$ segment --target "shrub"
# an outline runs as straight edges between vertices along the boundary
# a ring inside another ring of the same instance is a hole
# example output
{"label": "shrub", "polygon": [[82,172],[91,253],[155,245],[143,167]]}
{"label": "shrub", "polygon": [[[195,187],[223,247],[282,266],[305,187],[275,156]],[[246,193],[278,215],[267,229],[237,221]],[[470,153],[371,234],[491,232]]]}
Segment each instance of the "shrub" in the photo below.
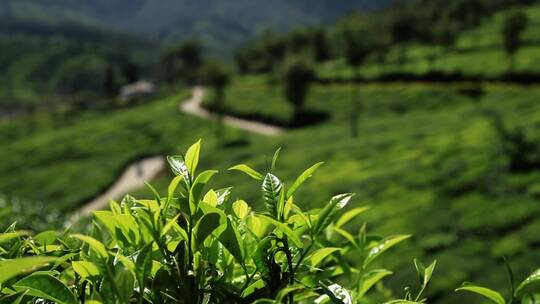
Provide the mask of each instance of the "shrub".
{"label": "shrub", "polygon": [[[348,223],[366,211],[367,207],[346,208],[353,195],[347,193],[334,196],[319,209],[303,210],[295,192],[317,169],[322,163],[316,164],[305,171],[287,188],[274,172],[279,152],[273,157],[270,173],[262,174],[243,164],[230,169],[243,172],[260,184],[265,208],[265,212],[256,212],[243,200],[230,200],[231,188],[203,191],[217,171],[209,170],[197,174],[200,146],[200,141],[188,149],[185,155],[168,157],[168,161],[175,176],[168,188],[166,196],[162,196],[149,185],[155,199],[140,200],[127,196],[119,203],[112,201],[108,211],[95,211],[92,234],[87,235],[64,232],[47,231],[34,235],[26,231],[17,231],[13,225],[0,236],[0,267],[0,303],[251,303],[357,303],[366,298],[366,293],[384,278],[392,273],[388,270],[374,268],[373,263],[380,255],[410,236],[398,235],[384,238],[368,234],[364,224],[356,236],[346,229]],[[421,286],[414,297],[408,288],[403,300],[395,300],[388,303],[424,303],[422,296],[434,270],[435,262],[427,267],[415,260]],[[486,290],[467,285],[464,289],[487,295]],[[515,291],[520,291],[539,278],[532,277]]]}

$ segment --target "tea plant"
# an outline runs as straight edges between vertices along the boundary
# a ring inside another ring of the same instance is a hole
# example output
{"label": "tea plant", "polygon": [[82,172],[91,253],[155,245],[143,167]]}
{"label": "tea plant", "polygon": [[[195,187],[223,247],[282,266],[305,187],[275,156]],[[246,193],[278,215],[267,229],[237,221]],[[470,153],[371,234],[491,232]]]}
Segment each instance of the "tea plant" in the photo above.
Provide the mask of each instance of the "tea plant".
{"label": "tea plant", "polygon": [[[102,304],[140,303],[355,303],[366,302],[368,292],[390,274],[389,270],[374,267],[374,261],[392,247],[410,237],[406,235],[379,237],[367,233],[365,223],[356,234],[347,229],[347,224],[366,211],[367,207],[347,208],[353,194],[338,194],[317,209],[303,210],[301,199],[296,196],[298,188],[310,178],[322,163],[315,164],[302,173],[289,187],[274,173],[280,150],[274,155],[269,172],[263,174],[243,164],[230,168],[244,173],[260,185],[265,212],[255,212],[246,201],[230,199],[231,188],[204,190],[217,171],[209,170],[197,173],[201,141],[188,148],[186,154],[167,158],[174,176],[164,196],[148,185],[155,198],[142,200],[127,196],[119,203],[111,201],[110,210],[94,211],[91,232],[87,235],[65,232],[45,231],[35,235],[28,231],[16,230],[14,223],[0,237],[0,303],[73,303]],[[425,303],[423,293],[435,268],[435,262],[427,267],[415,261],[422,288],[415,296],[408,288],[404,300],[395,300],[388,303]]]}

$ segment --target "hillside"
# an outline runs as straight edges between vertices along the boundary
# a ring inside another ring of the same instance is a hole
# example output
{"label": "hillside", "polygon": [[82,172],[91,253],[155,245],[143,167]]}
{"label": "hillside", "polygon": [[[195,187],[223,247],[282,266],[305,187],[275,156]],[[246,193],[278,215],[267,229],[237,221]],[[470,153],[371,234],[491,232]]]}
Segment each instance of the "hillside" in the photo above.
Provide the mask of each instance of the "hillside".
{"label": "hillside", "polygon": [[2,51],[0,58],[1,73],[0,78],[0,116],[42,108],[50,108],[55,105],[70,104],[77,106],[88,106],[117,93],[118,87],[143,75],[151,62],[149,55],[156,48],[151,43],[115,32],[106,32],[94,27],[77,22],[44,23],[38,20],[25,20],[11,17],[0,20],[0,44]]}
{"label": "hillside", "polygon": [[161,1],[141,0],[134,1],[124,0],[107,1],[101,0],[92,1],[52,0],[45,1],[35,0],[0,0],[0,16],[4,17],[8,16],[54,23],[60,20],[78,20],[88,23],[141,35],[147,38],[162,41],[176,41],[195,36],[200,38],[212,49],[232,51],[233,46],[237,46],[265,29],[271,29],[281,32],[296,26],[328,22],[354,9],[376,9],[384,6],[391,1],[373,1],[369,0],[355,1],[341,0],[337,1],[323,0],[310,1],[300,0],[290,1],[280,0],[276,1],[250,0],[227,2],[212,0],[199,1],[195,0],[165,0]]}
{"label": "hillside", "polygon": [[[515,55],[513,59],[513,73],[530,75],[540,73],[539,65],[540,59],[539,33],[538,26],[540,22],[540,4],[515,6],[501,11],[486,19],[479,25],[460,33],[452,47],[435,46],[427,43],[415,42],[408,43],[405,48],[405,59],[400,59],[402,47],[398,46],[393,46],[389,48],[384,56],[373,55],[359,68],[359,75],[366,79],[377,79],[389,74],[395,74],[420,76],[432,73],[439,73],[448,75],[457,74],[465,78],[470,77],[489,79],[497,79],[508,73],[511,59],[505,54],[501,35],[504,19],[510,13],[514,11],[523,11],[528,18],[528,25],[522,35],[523,45]],[[319,77],[325,79],[348,79],[353,77],[353,69],[346,64],[345,59],[342,58],[326,62],[318,67]]]}

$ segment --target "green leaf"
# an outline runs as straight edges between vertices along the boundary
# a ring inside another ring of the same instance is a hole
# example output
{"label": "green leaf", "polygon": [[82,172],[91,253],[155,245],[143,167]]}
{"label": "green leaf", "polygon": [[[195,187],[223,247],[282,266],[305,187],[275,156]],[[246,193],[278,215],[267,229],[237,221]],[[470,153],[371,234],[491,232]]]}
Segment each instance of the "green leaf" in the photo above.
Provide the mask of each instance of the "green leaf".
{"label": "green leaf", "polygon": [[334,231],[336,232],[346,239],[353,245],[358,248],[358,245],[353,235],[348,232],[348,231],[335,227],[333,227]]}
{"label": "green leaf", "polygon": [[182,176],[184,181],[188,187],[190,186],[191,178],[190,172],[182,156],[167,156],[167,160],[168,162],[172,172],[177,176]]}
{"label": "green leaf", "polygon": [[167,223],[162,229],[160,233],[160,237],[162,237],[166,235],[174,226],[177,222],[178,219],[181,215],[181,213],[178,214],[167,222]]}
{"label": "green leaf", "polygon": [[236,227],[231,220],[227,217],[227,226],[225,230],[219,235],[219,240],[223,245],[233,256],[238,262],[244,262],[244,254],[242,248],[242,240],[240,235]]}
{"label": "green leaf", "polygon": [[279,205],[280,197],[280,193],[282,190],[282,184],[280,180],[274,175],[269,172],[265,177],[263,181],[262,186],[263,199],[267,210],[272,217],[276,219],[278,218]]}
{"label": "green leaf", "polygon": [[500,293],[497,292],[488,288],[472,285],[468,283],[464,283],[461,287],[457,288],[456,291],[467,291],[475,293],[480,295],[488,299],[497,304],[505,304],[506,302],[505,300]]}
{"label": "green leaf", "polygon": [[275,169],[277,162],[281,149],[281,147],[279,147],[275,152],[272,159],[270,171],[273,172]]}
{"label": "green leaf", "polygon": [[246,202],[242,200],[236,200],[232,205],[233,210],[236,216],[241,219],[245,218],[249,213],[250,212],[250,208]]}
{"label": "green leaf", "polygon": [[100,274],[99,268],[93,263],[92,262],[84,261],[72,261],[72,266],[75,272],[84,279],[88,278],[89,277],[99,276]]}
{"label": "green leaf", "polygon": [[28,290],[27,295],[43,298],[60,304],[76,304],[77,301],[73,293],[68,289],[66,285],[56,278],[48,274],[42,273],[35,273],[20,280],[13,285],[13,288],[17,291],[23,291]]}
{"label": "green leaf", "polygon": [[0,244],[2,243],[6,243],[25,235],[28,235],[28,232],[22,231],[14,231],[16,232],[12,232],[4,233],[0,234]]}
{"label": "green leaf", "polygon": [[87,236],[80,234],[72,234],[71,236],[80,240],[88,244],[92,250],[98,254],[101,258],[108,259],[108,253],[106,247],[102,243],[95,239],[89,236]]}
{"label": "green leaf", "polygon": [[57,237],[57,232],[53,230],[49,230],[40,233],[33,237],[34,240],[38,243],[42,245],[48,244],[47,245],[53,244],[56,241]]}
{"label": "green leaf", "polygon": [[522,290],[530,285],[537,283],[540,283],[540,268],[532,273],[524,280],[519,284],[515,291],[515,295],[516,295],[520,294]]}
{"label": "green leaf", "polygon": [[341,248],[331,247],[325,247],[327,248],[322,248],[317,250],[310,254],[308,258],[307,257],[307,261],[311,266],[316,267],[327,257],[333,253],[341,250]]}
{"label": "green leaf", "polygon": [[321,211],[319,217],[315,226],[314,231],[315,235],[317,235],[323,231],[327,227],[330,225],[340,210],[344,208],[348,203],[353,195],[348,193],[346,194],[342,194],[334,196],[330,201]]}
{"label": "green leaf", "polygon": [[380,281],[385,277],[392,274],[392,272],[388,270],[382,269],[377,269],[368,272],[362,276],[362,277],[359,284],[358,294],[358,298],[362,298],[371,288],[373,286]]}
{"label": "green leaf", "polygon": [[363,265],[364,269],[366,267],[374,260],[383,253],[397,244],[404,240],[409,238],[411,236],[409,235],[396,235],[398,236],[393,236],[386,238],[377,244],[377,245],[370,249],[364,261]]}
{"label": "green leaf", "polygon": [[123,269],[118,270],[115,276],[115,281],[118,287],[118,295],[120,299],[120,303],[129,303],[134,290],[134,282],[135,284],[134,278],[130,270],[125,268],[121,268]]}
{"label": "green leaf", "polygon": [[287,198],[290,198],[305,181],[311,177],[312,177],[313,173],[323,164],[323,162],[319,162],[307,169],[299,176],[297,178],[293,184],[290,187],[287,192]]}
{"label": "green leaf", "polygon": [[315,303],[318,303],[322,302],[324,298],[329,298],[332,303],[337,304],[353,304],[352,298],[350,294],[346,289],[339,285],[334,283],[328,286],[321,282],[319,284],[323,290],[325,294],[315,300]]}
{"label": "green leaf", "polygon": [[198,165],[201,146],[201,139],[200,139],[188,149],[185,156],[185,163],[188,169],[192,176],[195,176],[195,172]]}
{"label": "green leaf", "polygon": [[145,283],[145,279],[151,275],[153,261],[152,258],[152,242],[143,247],[138,253],[135,262],[137,269],[136,274],[139,286],[144,291]]}
{"label": "green leaf", "polygon": [[202,192],[204,188],[209,181],[218,171],[214,170],[207,170],[198,175],[193,184],[190,190],[189,204],[191,212],[193,215],[202,197]]}
{"label": "green leaf", "polygon": [[173,197],[178,185],[183,178],[183,176],[175,176],[168,186],[167,191],[167,203],[169,203]]}
{"label": "green leaf", "polygon": [[348,211],[343,214],[338,220],[335,225],[336,227],[340,228],[353,219],[357,216],[363,213],[369,209],[369,207],[359,207]]}
{"label": "green leaf", "polygon": [[428,284],[431,278],[436,265],[436,261],[435,261],[426,268],[419,260],[415,259],[414,260],[414,264],[417,271],[417,273],[419,277],[419,281],[422,286],[422,287],[426,287]]}
{"label": "green leaf", "polygon": [[206,213],[200,218],[195,227],[195,232],[196,238],[199,244],[202,244],[209,235],[211,235],[213,231],[217,229],[220,225],[225,224],[225,219],[222,219],[222,216],[218,213]]}
{"label": "green leaf", "polygon": [[264,176],[250,167],[244,164],[239,164],[241,165],[237,165],[230,168],[227,170],[234,170],[242,172],[255,179],[256,180],[262,181]]}
{"label": "green leaf", "polygon": [[0,304],[21,304],[24,297],[26,296],[27,292],[27,291],[23,292],[20,292],[4,296],[5,297],[0,298]]}
{"label": "green leaf", "polygon": [[0,284],[16,276],[26,273],[34,271],[40,268],[48,265],[53,262],[59,259],[55,257],[39,256],[35,256],[33,257],[25,257],[16,259],[4,260],[0,261]]}
{"label": "green leaf", "polygon": [[301,240],[287,225],[276,220],[268,216],[264,215],[256,215],[259,217],[267,221],[275,226],[277,230],[281,231],[284,234],[293,242],[296,247],[302,248],[303,244]]}
{"label": "green leaf", "polygon": [[286,287],[281,289],[277,295],[275,301],[275,303],[284,303],[284,301],[283,300],[290,294],[297,291],[302,290],[306,288],[304,285],[300,284],[293,284],[295,285],[290,285]]}

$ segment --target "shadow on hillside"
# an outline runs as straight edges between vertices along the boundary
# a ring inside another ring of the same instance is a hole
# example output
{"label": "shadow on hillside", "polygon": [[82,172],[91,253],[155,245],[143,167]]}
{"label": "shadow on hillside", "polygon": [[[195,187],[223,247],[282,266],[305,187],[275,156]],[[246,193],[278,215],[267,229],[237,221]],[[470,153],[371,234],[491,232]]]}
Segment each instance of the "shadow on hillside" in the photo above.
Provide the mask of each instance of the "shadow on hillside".
{"label": "shadow on hillside", "polygon": [[[256,113],[239,113],[230,109],[224,109],[222,114],[251,121],[254,121],[289,129],[294,129],[317,125],[327,121],[330,117],[329,113],[321,111],[308,109],[304,110],[296,115],[287,120],[282,118],[266,114]],[[204,108],[215,113],[216,113],[216,107],[209,105],[204,105]]]}
{"label": "shadow on hillside", "polygon": [[371,78],[362,77],[350,78],[343,77],[327,78],[320,78],[316,80],[317,83],[322,84],[349,83],[380,83],[403,82],[445,83],[472,82],[486,82],[509,83],[525,85],[540,84],[540,74],[537,73],[509,72],[493,77],[488,77],[480,75],[466,75],[460,72],[447,73],[438,71],[423,74],[399,73],[390,73]]}

